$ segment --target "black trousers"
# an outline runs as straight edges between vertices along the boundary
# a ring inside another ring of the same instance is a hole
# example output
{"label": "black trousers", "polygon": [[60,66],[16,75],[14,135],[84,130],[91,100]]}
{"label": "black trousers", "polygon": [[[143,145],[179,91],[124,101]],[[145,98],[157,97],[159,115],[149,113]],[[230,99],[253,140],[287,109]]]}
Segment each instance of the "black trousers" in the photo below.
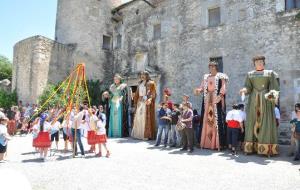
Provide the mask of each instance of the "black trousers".
{"label": "black trousers", "polygon": [[182,132],[182,138],[183,148],[186,148],[193,149],[194,132],[193,128],[184,128]]}
{"label": "black trousers", "polygon": [[240,133],[240,129],[238,128],[229,128],[228,126],[227,132],[227,136],[228,144],[232,145],[232,147],[236,148],[238,146],[238,142]]}

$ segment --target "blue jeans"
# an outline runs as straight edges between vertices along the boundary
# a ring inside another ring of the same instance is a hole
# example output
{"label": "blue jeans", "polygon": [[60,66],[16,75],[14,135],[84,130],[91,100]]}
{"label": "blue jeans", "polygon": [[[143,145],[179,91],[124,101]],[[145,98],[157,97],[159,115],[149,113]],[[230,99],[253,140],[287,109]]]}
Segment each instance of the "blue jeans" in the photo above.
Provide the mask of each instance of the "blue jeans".
{"label": "blue jeans", "polygon": [[171,142],[172,142],[171,146],[180,146],[181,142],[181,136],[179,132],[179,131],[176,130],[176,126],[175,124],[173,125],[172,123],[171,128],[171,136],[170,134],[171,138]]}
{"label": "blue jeans", "polygon": [[[77,155],[77,143],[78,143],[80,150],[82,155],[84,155],[84,150],[83,145],[81,139],[81,130],[79,129],[76,130],[76,142],[74,141],[75,137],[75,129],[73,128],[71,129],[73,141],[72,143],[73,149],[75,145],[75,155]],[[75,142],[76,144],[74,144]]]}
{"label": "blue jeans", "polygon": [[194,145],[199,145],[200,143],[201,136],[202,128],[199,124],[198,126],[193,126],[194,134]]}
{"label": "blue jeans", "polygon": [[296,149],[295,158],[296,158],[300,159],[300,139],[295,139],[296,145]]}
{"label": "blue jeans", "polygon": [[156,142],[156,146],[160,145],[161,141],[162,134],[164,131],[164,145],[166,146],[168,141],[169,127],[168,125],[159,125],[158,129]]}

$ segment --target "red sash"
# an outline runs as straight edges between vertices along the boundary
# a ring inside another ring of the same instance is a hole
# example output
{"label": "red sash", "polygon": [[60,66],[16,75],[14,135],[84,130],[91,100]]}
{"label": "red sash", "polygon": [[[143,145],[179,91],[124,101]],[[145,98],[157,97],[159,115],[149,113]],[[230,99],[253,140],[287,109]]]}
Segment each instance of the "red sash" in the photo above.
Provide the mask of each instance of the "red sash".
{"label": "red sash", "polygon": [[227,124],[229,128],[240,128],[240,123],[237,121],[233,120],[229,120],[228,122],[227,120]]}

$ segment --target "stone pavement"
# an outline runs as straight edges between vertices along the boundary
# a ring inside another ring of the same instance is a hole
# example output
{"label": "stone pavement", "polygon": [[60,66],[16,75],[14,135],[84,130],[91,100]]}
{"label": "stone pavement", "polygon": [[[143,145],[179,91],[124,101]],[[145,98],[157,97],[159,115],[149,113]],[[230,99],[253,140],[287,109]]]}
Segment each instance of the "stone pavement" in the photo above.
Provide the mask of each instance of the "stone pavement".
{"label": "stone pavement", "polygon": [[[32,139],[30,135],[23,137],[15,137],[9,142],[8,157],[9,162],[0,164],[0,190],[20,189],[20,185],[23,190],[29,189],[40,190],[86,190],[108,190],[112,189],[121,190],[137,190],[142,189],[146,190],[173,189],[191,190],[208,189],[234,189],[283,190],[300,189],[300,177],[299,166],[300,162],[296,162],[290,161],[294,158],[284,156],[287,146],[281,147],[282,156],[271,158],[253,155],[248,156],[240,155],[236,157],[232,156],[226,152],[220,152],[196,149],[193,154],[182,153],[177,149],[172,149],[161,147],[153,147],[154,142],[146,142],[135,140],[129,138],[121,139],[109,139],[109,146],[112,153],[111,158],[96,158],[93,154],[89,154],[84,158],[70,158],[71,152],[67,153],[63,153],[59,151],[53,151],[52,154],[46,162],[42,162],[38,157],[31,145]],[[3,182],[12,184],[15,188],[9,187],[3,187]],[[60,141],[60,148],[64,147],[62,138]],[[85,141],[85,149],[89,148]]]}

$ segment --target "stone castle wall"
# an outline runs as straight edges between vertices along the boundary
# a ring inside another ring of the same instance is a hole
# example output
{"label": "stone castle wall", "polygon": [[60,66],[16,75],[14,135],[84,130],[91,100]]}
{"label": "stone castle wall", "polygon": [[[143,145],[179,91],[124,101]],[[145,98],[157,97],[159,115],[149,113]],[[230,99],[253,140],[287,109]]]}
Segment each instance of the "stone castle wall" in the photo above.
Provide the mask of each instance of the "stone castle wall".
{"label": "stone castle wall", "polygon": [[[280,75],[281,91],[281,99],[282,127],[280,132],[282,136],[290,136],[289,127],[287,122],[290,118],[294,103],[299,100],[299,94],[297,90],[300,83],[295,83],[300,77],[300,47],[300,28],[300,21],[294,18],[298,10],[284,12],[284,1],[255,1],[213,0],[209,1],[203,0],[198,1],[190,0],[166,0],[160,2],[155,9],[140,0],[120,10],[118,14],[123,15],[123,20],[116,23],[114,36],[122,34],[122,48],[114,50],[115,61],[119,64],[118,70],[134,70],[139,67],[135,65],[137,54],[147,55],[146,67],[151,66],[161,72],[160,91],[165,87],[170,87],[173,91],[172,99],[176,102],[180,102],[182,93],[191,94],[191,100],[194,106],[199,109],[201,104],[201,97],[193,97],[193,89],[200,84],[204,73],[208,73],[208,62],[210,57],[222,57],[224,72],[229,75],[231,81],[228,85],[227,104],[229,108],[232,103],[241,101],[238,92],[243,85],[247,71],[254,69],[251,60],[254,55],[261,54],[266,55],[267,69],[275,70]],[[214,27],[208,27],[208,8],[221,7],[221,25]],[[153,27],[161,23],[161,39],[154,39]]]}
{"label": "stone castle wall", "polygon": [[65,78],[69,73],[72,66],[71,58],[73,53],[71,48],[53,41],[47,38],[40,36],[36,36],[23,40],[19,42],[14,46],[13,83],[12,90],[16,90],[19,98],[21,100],[25,103],[37,103],[38,97],[42,92],[48,83],[56,84]]}
{"label": "stone castle wall", "polygon": [[[208,72],[208,60],[213,57],[222,57],[224,72],[228,74],[230,78],[227,96],[227,105],[241,101],[237,91],[243,87],[246,73],[254,68],[250,60],[254,55],[261,54],[266,55],[267,69],[275,70],[280,75],[281,93],[281,105],[282,121],[280,131],[283,143],[290,134],[288,122],[295,102],[300,101],[300,47],[300,21],[294,17],[300,10],[285,11],[285,0],[248,1],[236,0],[148,0],[154,7],[141,0],[137,0],[119,8],[114,8],[113,2],[109,0],[93,0],[89,1],[75,0],[59,0],[58,4],[55,42],[36,37],[20,41],[15,47],[13,84],[22,99],[34,100],[41,91],[47,81],[55,82],[65,77],[75,64],[85,62],[87,66],[87,74],[90,79],[104,79],[109,83],[116,72],[124,73],[131,81],[137,81],[137,72],[146,69],[155,74],[158,82],[158,93],[160,97],[157,101],[161,101],[161,92],[164,87],[172,88],[172,100],[180,103],[183,92],[189,94],[194,107],[199,109],[201,104],[201,97],[193,96],[193,89],[200,85],[203,75]],[[221,14],[221,24],[215,27],[208,27],[208,10],[220,6]],[[111,37],[112,41],[110,50],[103,49],[103,35]],[[160,24],[160,37],[154,38],[154,28]],[[34,68],[40,68],[39,73],[35,73]]]}

